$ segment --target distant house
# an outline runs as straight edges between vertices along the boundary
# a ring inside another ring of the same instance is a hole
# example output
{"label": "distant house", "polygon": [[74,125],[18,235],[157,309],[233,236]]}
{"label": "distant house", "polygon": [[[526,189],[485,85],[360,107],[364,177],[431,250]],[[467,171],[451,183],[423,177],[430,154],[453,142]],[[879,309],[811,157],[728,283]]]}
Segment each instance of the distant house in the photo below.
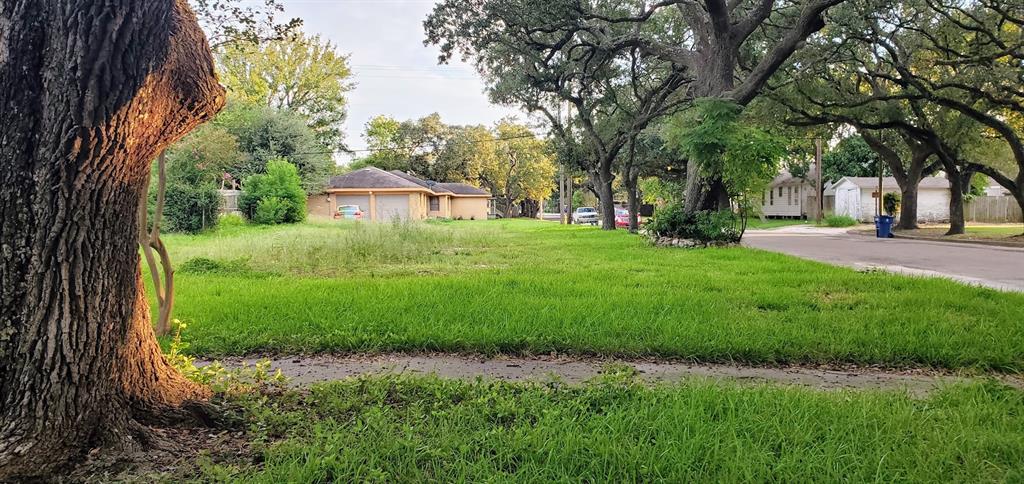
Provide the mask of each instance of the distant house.
{"label": "distant house", "polygon": [[440,183],[424,180],[401,171],[385,171],[375,167],[366,167],[331,179],[324,194],[310,196],[309,205],[311,215],[332,216],[342,205],[357,205],[364,214],[364,220],[381,221],[396,219],[420,220],[428,218],[446,218],[476,220],[486,220],[491,211],[491,194],[486,191],[463,183]]}
{"label": "distant house", "polygon": [[[834,194],[834,214],[839,215],[846,215],[863,222],[873,221],[877,211],[878,198],[876,194],[878,190],[878,177],[844,177],[826,189],[826,197]],[[922,222],[949,222],[950,187],[949,181],[943,177],[932,176],[923,178],[918,188],[918,220]],[[882,193],[900,193],[900,189],[894,177],[883,178]]]}
{"label": "distant house", "polygon": [[804,178],[793,176],[788,170],[782,170],[770,183],[768,187],[762,195],[762,215],[771,218],[810,218],[816,214],[816,204],[815,191],[813,183],[813,173]]}

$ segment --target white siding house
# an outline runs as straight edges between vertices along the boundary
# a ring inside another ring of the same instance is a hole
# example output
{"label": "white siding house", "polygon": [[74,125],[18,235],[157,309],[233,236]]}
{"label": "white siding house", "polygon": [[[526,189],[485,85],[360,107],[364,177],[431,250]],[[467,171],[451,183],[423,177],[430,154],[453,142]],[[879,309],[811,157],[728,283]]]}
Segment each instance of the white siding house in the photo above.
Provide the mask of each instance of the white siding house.
{"label": "white siding house", "polygon": [[[844,177],[826,189],[825,196],[834,196],[834,214],[849,216],[862,222],[872,222],[877,214],[877,199],[874,195],[878,189],[878,179],[871,177]],[[949,218],[950,186],[948,180],[942,177],[927,177],[921,180],[918,190],[918,220],[922,222],[948,222]],[[885,177],[882,185],[883,193],[900,193],[900,188],[893,177]]]}
{"label": "white siding house", "polygon": [[762,213],[764,217],[779,218],[803,218],[813,214],[816,207],[814,195],[815,191],[811,181],[813,174],[809,174],[806,179],[792,176],[788,171],[782,170],[772,181],[762,195]]}

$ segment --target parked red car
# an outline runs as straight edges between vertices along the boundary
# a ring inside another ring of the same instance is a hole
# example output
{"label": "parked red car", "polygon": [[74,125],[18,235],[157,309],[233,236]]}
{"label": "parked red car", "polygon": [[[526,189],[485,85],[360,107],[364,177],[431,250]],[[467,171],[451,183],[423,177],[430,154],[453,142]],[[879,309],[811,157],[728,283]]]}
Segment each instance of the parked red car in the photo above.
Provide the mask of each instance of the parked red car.
{"label": "parked red car", "polygon": [[629,226],[629,214],[628,210],[622,209],[615,209],[615,223],[616,227],[620,228],[624,228]]}
{"label": "parked red car", "polygon": [[343,205],[338,207],[338,210],[335,214],[334,218],[339,219],[348,219],[361,220],[363,216],[363,213],[357,205]]}

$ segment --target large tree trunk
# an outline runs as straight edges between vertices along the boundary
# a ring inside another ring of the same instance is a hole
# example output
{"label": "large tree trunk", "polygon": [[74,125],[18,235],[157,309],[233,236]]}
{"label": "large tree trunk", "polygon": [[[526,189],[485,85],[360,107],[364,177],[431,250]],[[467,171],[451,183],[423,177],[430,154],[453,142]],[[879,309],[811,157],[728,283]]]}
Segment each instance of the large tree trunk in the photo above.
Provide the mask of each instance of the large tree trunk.
{"label": "large tree trunk", "polygon": [[962,176],[955,169],[947,166],[947,176],[950,182],[950,228],[945,235],[956,235],[965,233],[964,198],[964,194],[965,188]]}
{"label": "large tree trunk", "polygon": [[613,186],[614,177],[609,168],[606,170],[600,170],[595,174],[594,187],[599,200],[599,210],[601,218],[601,225],[603,230],[616,230],[615,226],[614,213],[615,209],[614,204],[614,193]]}
{"label": "large tree trunk", "polygon": [[97,446],[136,448],[147,443],[143,423],[207,395],[207,390],[188,382],[165,361],[155,338],[140,276],[137,209],[152,160],[159,151],[213,114],[223,105],[223,89],[217,84],[208,46],[184,0],[109,0],[102,2],[43,0],[12,0],[0,3],[0,99],[4,111],[0,148],[0,429],[0,480],[45,476]]}
{"label": "large tree trunk", "polygon": [[913,230],[918,228],[918,187],[920,180],[914,182],[908,182],[901,188],[900,211],[899,221],[897,228],[904,230]]}

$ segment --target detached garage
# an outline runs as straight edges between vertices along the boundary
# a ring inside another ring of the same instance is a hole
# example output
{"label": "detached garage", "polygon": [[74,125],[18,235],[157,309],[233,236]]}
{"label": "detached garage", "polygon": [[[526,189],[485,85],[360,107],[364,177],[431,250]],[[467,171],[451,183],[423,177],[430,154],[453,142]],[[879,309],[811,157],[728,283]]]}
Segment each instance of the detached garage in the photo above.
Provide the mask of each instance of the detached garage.
{"label": "detached garage", "polygon": [[[327,216],[337,213],[339,207],[347,205],[358,206],[365,220],[386,221],[397,219],[422,220],[428,218],[446,218],[486,220],[491,210],[491,196],[487,191],[462,183],[440,183],[423,180],[400,171],[385,171],[375,167],[367,167],[344,175],[333,177],[326,191],[326,201],[317,205],[326,205]],[[317,198],[324,199],[323,194]]]}
{"label": "detached garage", "polygon": [[[835,195],[834,213],[851,217],[862,222],[871,222],[877,214],[878,192],[878,178],[868,177],[844,177],[824,191],[826,196]],[[918,220],[924,222],[949,222],[950,183],[945,177],[924,177],[918,187]],[[900,193],[900,189],[894,177],[883,178],[882,189],[883,193]]]}

